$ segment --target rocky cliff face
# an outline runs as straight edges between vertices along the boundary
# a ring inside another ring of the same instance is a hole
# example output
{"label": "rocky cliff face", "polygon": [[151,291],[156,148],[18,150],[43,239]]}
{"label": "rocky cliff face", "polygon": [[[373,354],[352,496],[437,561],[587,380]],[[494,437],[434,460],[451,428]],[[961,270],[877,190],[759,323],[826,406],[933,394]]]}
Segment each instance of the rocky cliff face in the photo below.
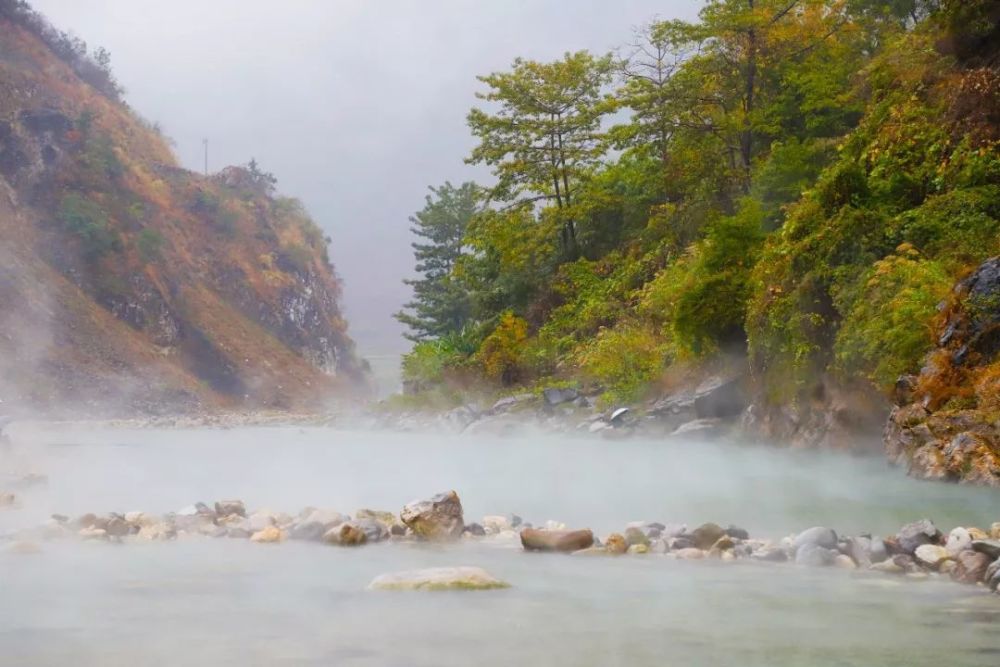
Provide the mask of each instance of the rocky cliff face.
{"label": "rocky cliff face", "polygon": [[937,347],[929,356],[919,375],[901,377],[896,388],[896,407],[892,412],[885,430],[884,442],[888,459],[906,467],[910,474],[921,478],[956,481],[1000,487],[1000,256],[986,261],[970,276],[956,286],[951,302],[943,305],[943,323]]}
{"label": "rocky cliff face", "polygon": [[1,6],[0,12],[0,399],[6,405],[50,409],[68,406],[106,412],[159,412],[243,408],[301,409],[319,406],[333,391],[363,379],[338,306],[339,285],[326,254],[326,240],[297,201],[275,196],[273,177],[255,168],[233,167],[209,178],[180,169],[161,135],[108,92],[81,79],[79,62],[70,62],[33,23]]}

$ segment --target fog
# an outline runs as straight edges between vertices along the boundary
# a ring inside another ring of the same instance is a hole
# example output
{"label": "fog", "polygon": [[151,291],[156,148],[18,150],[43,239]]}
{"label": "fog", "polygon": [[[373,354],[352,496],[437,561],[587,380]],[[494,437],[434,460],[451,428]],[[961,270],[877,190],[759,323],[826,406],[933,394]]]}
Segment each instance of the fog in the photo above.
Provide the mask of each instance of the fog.
{"label": "fog", "polygon": [[553,60],[569,50],[609,51],[629,42],[633,29],[656,16],[694,18],[702,3],[696,0],[579,0],[569,3],[552,0],[485,2],[470,0],[380,2],[308,0],[280,3],[269,0],[87,0],[36,0],[31,3],[57,26],[111,51],[115,73],[126,89],[126,100],[143,116],[160,124],[175,143],[177,157],[188,169],[203,170],[203,139],[209,139],[209,170],[254,159],[278,177],[281,192],[301,198],[332,239],[331,257],[345,283],[344,305],[353,336],[364,354],[403,352],[407,345],[392,315],[410,296],[401,281],[412,268],[408,217],[422,205],[427,186],[449,181],[487,180],[489,174],[462,164],[472,145],[464,120],[478,86],[475,76],[506,68],[516,56]]}

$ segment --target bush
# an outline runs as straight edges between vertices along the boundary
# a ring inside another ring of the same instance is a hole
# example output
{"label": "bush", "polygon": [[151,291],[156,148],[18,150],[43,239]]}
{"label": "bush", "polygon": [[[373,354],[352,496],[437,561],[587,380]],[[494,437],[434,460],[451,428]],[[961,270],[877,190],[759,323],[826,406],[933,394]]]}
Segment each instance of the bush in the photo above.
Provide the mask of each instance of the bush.
{"label": "bush", "polygon": [[118,244],[117,236],[111,228],[106,213],[98,204],[77,193],[71,193],[62,198],[58,214],[58,220],[62,228],[73,235],[80,241],[83,252],[87,258],[93,260],[116,248]]}
{"label": "bush", "polygon": [[527,321],[514,315],[510,310],[501,315],[499,323],[493,332],[484,339],[478,351],[478,356],[487,377],[508,386],[520,380],[523,371],[524,351],[528,332]]}
{"label": "bush", "polygon": [[888,391],[901,374],[918,371],[924,357],[934,344],[934,323],[937,306],[947,295],[954,281],[938,262],[923,260],[912,246],[905,244],[897,248],[897,253],[877,262],[866,275],[861,288],[837,335],[834,350],[838,370],[848,376],[860,375],[869,379],[878,387]]}
{"label": "bush", "polygon": [[147,263],[152,262],[160,258],[162,253],[162,248],[165,242],[164,237],[156,230],[149,228],[145,228],[137,235],[137,247],[143,261]]}
{"label": "bush", "polygon": [[607,398],[615,402],[629,402],[639,398],[643,390],[659,376],[664,366],[665,355],[661,341],[650,328],[638,325],[625,324],[613,329],[604,329],[578,352],[577,362],[586,376],[605,387]]}

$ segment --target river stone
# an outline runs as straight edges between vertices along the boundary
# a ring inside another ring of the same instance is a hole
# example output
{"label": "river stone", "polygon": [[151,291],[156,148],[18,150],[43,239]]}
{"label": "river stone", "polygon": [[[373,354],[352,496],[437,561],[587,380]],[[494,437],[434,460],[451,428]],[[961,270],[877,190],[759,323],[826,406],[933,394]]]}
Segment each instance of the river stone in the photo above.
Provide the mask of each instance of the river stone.
{"label": "river stone", "polygon": [[989,565],[984,574],[984,581],[986,585],[990,590],[995,591],[1000,587],[1000,560],[997,560]]}
{"label": "river stone", "polygon": [[807,543],[796,549],[795,562],[798,565],[814,567],[832,565],[838,552],[813,543]]}
{"label": "river stone", "polygon": [[217,516],[222,517],[234,516],[247,517],[246,509],[242,500],[222,500],[215,503],[215,512]]}
{"label": "river stone", "polygon": [[973,540],[971,544],[972,550],[986,555],[992,560],[1000,559],[1000,540]]}
{"label": "river stone", "polygon": [[496,578],[481,568],[463,566],[461,567],[439,567],[384,574],[377,577],[370,583],[368,588],[374,590],[419,590],[436,591],[459,590],[484,590],[508,588],[509,584]]}
{"label": "river stone", "polygon": [[751,556],[754,560],[773,562],[785,562],[788,558],[788,553],[782,548],[778,546],[768,546],[757,549],[753,552]]}
{"label": "river stone", "polygon": [[741,540],[745,540],[749,539],[749,535],[748,531],[742,528],[730,524],[725,530],[726,535],[735,539]]}
{"label": "river stone", "polygon": [[819,547],[829,550],[837,548],[838,540],[836,532],[832,529],[824,527],[817,526],[809,528],[797,535],[792,544],[793,548],[796,552],[801,548],[808,545]]}
{"label": "river stone", "polygon": [[313,509],[289,530],[289,538],[295,540],[319,541],[330,529],[343,523],[348,518],[338,512],[329,510]]}
{"label": "river stone", "polygon": [[706,556],[703,550],[695,548],[683,548],[675,552],[675,556],[679,559],[702,559]]}
{"label": "river stone", "polygon": [[89,527],[87,528],[83,528],[79,530],[78,535],[84,540],[103,540],[107,539],[107,532],[102,528]]}
{"label": "river stone", "polygon": [[637,543],[629,546],[627,550],[627,554],[647,554],[650,550],[648,545],[643,543]]}
{"label": "river stone", "polygon": [[948,559],[951,555],[948,549],[937,545],[929,544],[925,544],[916,548],[914,555],[917,561],[926,566],[933,569],[938,567],[944,560]]}
{"label": "river stone", "polygon": [[846,538],[846,553],[861,568],[866,569],[870,567],[872,563],[871,554],[871,539],[864,536]]}
{"label": "river stone", "polygon": [[513,527],[511,522],[507,517],[499,515],[489,515],[482,518],[482,525],[488,534],[497,534],[505,530],[509,530]]}
{"label": "river stone", "polygon": [[904,572],[904,568],[895,562],[894,559],[886,559],[886,560],[879,562],[873,564],[870,569],[878,572],[894,574],[901,574]]}
{"label": "river stone", "polygon": [[591,530],[569,530],[553,531],[530,528],[525,528],[520,533],[520,538],[523,548],[530,551],[547,551],[570,552],[588,548],[594,544],[594,538]]}
{"label": "river stone", "polygon": [[904,525],[896,535],[896,540],[899,547],[903,553],[912,555],[918,547],[924,544],[936,544],[940,542],[942,536],[940,532],[929,519],[924,519]]}
{"label": "river stone", "polygon": [[277,526],[271,525],[272,526],[267,526],[261,530],[252,534],[250,538],[250,542],[261,543],[276,543],[281,542],[284,538],[284,534]]}
{"label": "river stone", "polygon": [[438,494],[429,499],[414,501],[405,506],[400,515],[403,522],[418,536],[424,539],[438,541],[454,540],[460,537],[464,528],[463,513],[461,502],[456,492],[452,491]]}
{"label": "river stone", "polygon": [[650,552],[656,554],[662,554],[666,553],[669,549],[666,540],[658,538],[651,541],[649,548]]}
{"label": "river stone", "polygon": [[227,537],[237,539],[248,539],[251,535],[250,531],[241,525],[227,527],[226,535]]}
{"label": "river stone", "polygon": [[834,557],[833,566],[840,569],[854,570],[858,567],[854,560],[849,556],[845,554],[838,554]]}
{"label": "river stone", "polygon": [[365,533],[366,537],[366,542],[372,543],[389,539],[391,534],[389,528],[381,522],[374,519],[366,518],[360,520],[356,519],[353,523]]}
{"label": "river stone", "polygon": [[466,525],[464,529],[464,533],[468,535],[478,537],[485,536],[486,534],[485,528],[481,525],[477,523],[472,523]]}
{"label": "river stone", "polygon": [[261,531],[270,526],[274,526],[276,522],[273,513],[263,510],[254,513],[245,519],[241,525],[252,534]]}
{"label": "river stone", "polygon": [[705,550],[709,549],[725,534],[725,530],[716,524],[708,522],[703,524],[694,530],[690,536],[691,541],[694,547],[701,550]]}
{"label": "river stone", "polygon": [[367,534],[356,522],[348,521],[330,529],[323,537],[323,541],[332,544],[343,546],[358,546],[367,543]]}
{"label": "river stone", "polygon": [[623,535],[616,533],[612,533],[605,541],[605,547],[608,553],[617,555],[626,553],[628,547],[628,543]]}
{"label": "river stone", "polygon": [[648,546],[650,542],[649,538],[643,531],[643,530],[637,527],[627,527],[624,533],[624,537],[629,547],[640,544]]}
{"label": "river stone", "polygon": [[996,522],[991,525],[989,535],[990,539],[1000,539],[1000,522]]}
{"label": "river stone", "polygon": [[961,552],[956,558],[957,565],[951,574],[952,578],[960,583],[971,584],[977,583],[983,579],[992,559],[986,554],[970,550]]}
{"label": "river stone", "polygon": [[970,532],[969,533],[972,540],[983,540],[990,539],[988,534],[984,531],[977,527],[971,526],[966,529]]}
{"label": "river stone", "polygon": [[104,529],[107,533],[108,536],[120,538],[128,535],[131,531],[131,527],[128,522],[125,521],[124,517],[116,515],[109,517]]}
{"label": "river stone", "polygon": [[971,547],[972,539],[967,529],[963,527],[956,527],[949,533],[945,547],[950,555],[953,557],[959,553]]}
{"label": "river stone", "polygon": [[25,540],[20,540],[12,543],[4,550],[6,553],[22,555],[28,555],[41,553],[42,549],[37,543]]}

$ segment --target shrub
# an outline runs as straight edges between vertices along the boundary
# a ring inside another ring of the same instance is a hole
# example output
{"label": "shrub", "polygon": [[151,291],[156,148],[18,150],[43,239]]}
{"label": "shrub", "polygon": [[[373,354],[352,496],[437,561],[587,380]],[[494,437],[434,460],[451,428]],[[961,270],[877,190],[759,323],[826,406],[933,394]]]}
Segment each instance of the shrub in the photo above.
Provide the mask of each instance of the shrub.
{"label": "shrub", "polygon": [[605,387],[607,399],[617,402],[627,402],[635,400],[649,384],[657,378],[663,369],[665,357],[661,341],[649,327],[630,324],[624,324],[612,329],[604,329],[578,352],[577,362],[586,376]]}
{"label": "shrub", "polygon": [[857,374],[866,377],[882,389],[888,390],[901,374],[918,370],[924,357],[934,344],[934,322],[937,306],[948,294],[953,281],[939,263],[921,259],[913,247],[905,244],[897,248],[897,253],[877,262],[867,273],[862,286],[838,333],[834,348],[838,370],[849,375]]}
{"label": "shrub", "polygon": [[62,198],[58,214],[58,221],[62,228],[73,235],[80,241],[83,252],[88,259],[95,259],[117,247],[118,243],[117,237],[110,225],[106,213],[97,203],[77,193],[71,193]]}
{"label": "shrub", "polygon": [[527,322],[510,311],[502,313],[498,326],[483,341],[477,353],[486,376],[507,386],[520,380],[523,371],[524,349],[528,332]]}
{"label": "shrub", "polygon": [[156,230],[149,228],[145,228],[138,234],[136,243],[142,260],[147,263],[155,261],[161,257],[162,252],[162,248],[165,242],[164,237]]}

